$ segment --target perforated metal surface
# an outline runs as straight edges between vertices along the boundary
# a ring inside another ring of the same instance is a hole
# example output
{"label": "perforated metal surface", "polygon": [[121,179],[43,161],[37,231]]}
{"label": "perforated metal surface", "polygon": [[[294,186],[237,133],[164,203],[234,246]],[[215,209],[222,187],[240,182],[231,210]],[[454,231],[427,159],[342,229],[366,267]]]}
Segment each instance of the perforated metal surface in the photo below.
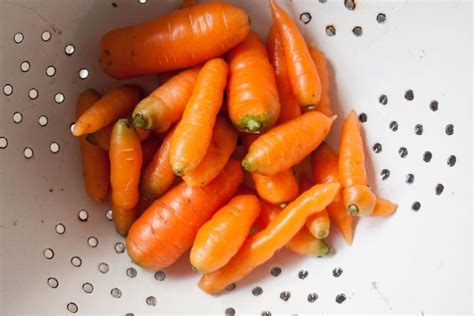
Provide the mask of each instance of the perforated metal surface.
{"label": "perforated metal surface", "polygon": [[[387,219],[364,218],[358,221],[353,247],[348,247],[333,231],[330,241],[336,253],[324,259],[302,258],[283,251],[223,295],[213,297],[200,292],[196,286],[198,276],[191,270],[186,255],[171,268],[158,272],[145,272],[127,258],[122,238],[115,234],[107,205],[97,206],[88,199],[82,187],[78,141],[69,133],[70,125],[74,120],[75,100],[80,92],[92,86],[103,92],[119,83],[103,75],[97,62],[99,37],[106,31],[125,24],[131,24],[176,9],[177,1],[126,0],[105,1],[2,1],[0,5],[0,261],[1,268],[0,311],[4,314],[116,314],[174,313],[261,314],[332,312],[385,313],[472,312],[472,272],[471,131],[472,4],[468,2],[356,1],[355,8],[347,1],[279,0],[294,16],[308,39],[316,42],[329,58],[334,80],[332,92],[340,118],[352,108],[357,109],[364,126],[372,183],[378,194],[399,203],[398,213]],[[266,1],[234,1],[250,12],[254,29],[264,36],[269,28],[270,16]],[[155,77],[133,80],[150,89],[158,83]],[[341,120],[337,120],[330,139],[336,145]]]}

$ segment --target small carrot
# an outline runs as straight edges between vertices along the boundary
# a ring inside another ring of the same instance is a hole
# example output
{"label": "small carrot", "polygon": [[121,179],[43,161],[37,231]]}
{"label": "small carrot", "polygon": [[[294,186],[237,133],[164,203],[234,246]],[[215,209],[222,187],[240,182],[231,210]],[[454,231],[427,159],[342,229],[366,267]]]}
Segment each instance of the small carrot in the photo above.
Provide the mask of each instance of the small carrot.
{"label": "small carrot", "polygon": [[201,227],[196,235],[190,255],[190,261],[193,267],[200,273],[206,273],[217,270],[226,264],[237,252],[244,242],[248,235],[251,227],[260,212],[260,204],[258,199],[253,195],[238,195],[227,204],[215,213],[211,219]]}
{"label": "small carrot", "polygon": [[210,2],[196,5],[182,9],[137,25],[117,29],[107,33],[102,37],[100,45],[102,53],[100,61],[105,72],[111,77],[120,79],[152,74],[188,67],[202,63],[222,55],[242,41],[250,30],[250,21],[246,12],[240,8],[230,4],[219,2]]}
{"label": "small carrot", "polygon": [[323,114],[316,111],[310,111],[292,120],[273,128],[260,137],[251,145],[247,154],[242,163],[245,169],[250,172],[256,172],[265,175],[274,175],[284,170],[289,168],[303,160],[309,154],[321,143],[329,132],[331,126],[336,117],[329,118]]}
{"label": "small carrot", "polygon": [[127,251],[133,261],[144,268],[157,270],[167,267],[173,263],[190,247],[199,228],[212,216],[214,212],[225,204],[235,193],[243,178],[243,172],[237,161],[230,160],[220,175],[204,187],[194,188],[189,187],[183,181],[154,202],[131,227],[127,240]]}
{"label": "small carrot", "polygon": [[143,159],[142,167],[147,165],[153,158],[153,157],[160,147],[161,143],[162,143],[160,139],[156,136],[152,136],[142,143],[141,148],[142,146],[142,161]]}
{"label": "small carrot", "polygon": [[328,64],[327,60],[324,54],[313,45],[310,45],[309,50],[310,54],[318,72],[320,78],[321,84],[321,98],[319,102],[315,105],[315,110],[320,112],[330,117],[334,115],[331,105],[330,92],[330,85]]}
{"label": "small carrot", "polygon": [[304,225],[307,217],[316,212],[322,211],[333,199],[336,194],[339,190],[339,184],[324,184],[320,185],[316,185],[309,190],[305,192],[292,202],[264,229],[248,238],[234,257],[223,267],[213,272],[203,275],[198,284],[201,289],[208,293],[215,294],[222,290],[228,285],[241,279],[255,268],[270,259],[276,251],[285,246]]}
{"label": "small carrot", "polygon": [[181,9],[189,7],[196,5],[198,1],[196,0],[181,0],[180,10]]}
{"label": "small carrot", "polygon": [[228,68],[226,63],[223,59],[217,58],[209,61],[203,66],[196,80],[192,94],[185,108],[182,119],[178,124],[171,140],[170,157],[173,171],[179,176],[183,176],[198,165],[204,157],[211,141],[213,128],[215,123],[216,117],[222,104],[223,94],[227,79]]}
{"label": "small carrot", "polygon": [[257,133],[270,128],[277,121],[280,111],[280,104],[278,98],[278,93],[274,71],[268,59],[267,53],[264,45],[255,32],[250,31],[245,39],[238,45],[231,50],[228,55],[229,70],[230,74],[227,90],[228,103],[227,108],[231,120],[235,127],[242,131]]}
{"label": "small carrot", "polygon": [[376,197],[367,185],[368,183],[365,165],[365,158],[362,138],[360,128],[360,123],[354,111],[352,111],[347,117],[344,123],[341,133],[339,155],[339,179],[342,186],[341,194],[343,203],[349,213],[353,215],[370,216],[374,209],[376,201]]}
{"label": "small carrot", "polygon": [[[105,199],[109,190],[109,161],[107,152],[94,145],[90,144],[86,141],[85,136],[80,136],[81,153],[81,157],[84,181],[85,189],[89,196],[95,201],[101,204]],[[76,117],[80,117],[84,112],[100,99],[99,93],[92,89],[90,89],[83,92],[78,98],[76,112]]]}
{"label": "small carrot", "polygon": [[214,126],[212,139],[205,156],[196,168],[193,169],[183,176],[183,180],[191,187],[201,186],[205,185],[215,178],[225,166],[236,146],[237,142],[238,133],[226,118],[222,117],[217,117],[216,122]]}
{"label": "small carrot", "polygon": [[[103,149],[108,151],[110,146],[110,141],[114,124],[110,124],[91,134],[87,134],[86,138],[89,143],[96,145]],[[144,130],[136,127],[136,132],[141,142],[145,140],[150,136],[150,131]]]}
{"label": "small carrot", "polygon": [[381,198],[377,197],[376,202],[374,209],[374,210],[371,216],[375,216],[379,217],[386,216],[390,215],[396,211],[397,205],[388,200]]}
{"label": "small carrot", "polygon": [[[322,239],[326,238],[329,234],[330,228],[330,221],[328,212],[326,208],[322,211],[314,214],[309,217],[306,222],[306,227],[313,236],[318,239]],[[303,192],[311,188],[312,184],[310,180],[304,176],[301,176],[300,181],[300,191]]]}
{"label": "small carrot", "polygon": [[135,207],[138,201],[139,193],[138,189],[142,159],[141,145],[136,132],[131,123],[128,119],[119,119],[115,124],[112,133],[109,154],[111,166],[112,206],[113,204],[114,223],[118,232],[125,236],[130,226],[130,225],[136,217],[136,212]]}
{"label": "small carrot", "polygon": [[171,125],[179,120],[192,93],[194,84],[199,72],[199,67],[193,67],[174,76],[157,88],[147,97],[141,101],[135,108],[132,114],[134,125],[140,128],[147,129],[152,129],[158,132],[163,132],[169,129]]}
{"label": "small carrot", "polygon": [[300,105],[306,107],[314,107],[319,101],[321,97],[321,83],[318,72],[309,52],[308,48],[302,35],[299,31],[296,25],[285,11],[278,6],[275,0],[269,0],[274,23],[277,28],[283,44],[288,71],[293,91]]}
{"label": "small carrot", "polygon": [[111,90],[79,117],[75,124],[72,132],[76,136],[93,133],[110,124],[129,113],[138,102],[141,93],[138,87],[129,85],[125,85]]}
{"label": "small carrot", "polygon": [[275,26],[273,25],[270,30],[267,40],[267,50],[269,55],[269,59],[274,69],[277,83],[281,108],[280,114],[277,123],[282,123],[300,116],[302,112],[301,107],[296,99],[292,89],[287,68],[284,49],[279,33]]}

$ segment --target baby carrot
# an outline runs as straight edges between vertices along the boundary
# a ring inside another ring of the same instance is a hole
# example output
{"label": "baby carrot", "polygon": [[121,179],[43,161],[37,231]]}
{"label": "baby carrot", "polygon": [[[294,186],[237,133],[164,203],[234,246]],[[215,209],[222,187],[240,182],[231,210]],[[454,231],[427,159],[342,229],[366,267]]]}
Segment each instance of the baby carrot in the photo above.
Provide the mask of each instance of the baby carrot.
{"label": "baby carrot", "polygon": [[260,204],[258,199],[253,195],[238,195],[232,199],[229,203],[216,212],[212,218],[200,228],[196,235],[190,255],[190,260],[193,267],[200,273],[206,273],[217,270],[226,264],[237,252],[247,237],[250,229],[253,223],[259,214],[260,210]]}
{"label": "baby carrot", "polygon": [[127,250],[133,261],[144,268],[156,270],[164,268],[172,264],[190,247],[199,228],[212,216],[214,212],[225,204],[235,193],[243,178],[243,172],[237,161],[230,160],[222,172],[212,181],[204,187],[194,188],[189,187],[183,181],[154,202],[131,227],[127,240]]}
{"label": "baby carrot", "polygon": [[316,212],[322,211],[333,199],[339,189],[339,184],[323,184],[321,185],[316,185],[309,190],[305,192],[292,202],[263,230],[249,237],[234,257],[223,267],[213,272],[203,275],[198,284],[201,289],[208,293],[215,294],[222,290],[228,285],[241,279],[255,268],[270,259],[276,251],[283,247],[303,227],[308,216]]}
{"label": "baby carrot", "polygon": [[[314,214],[309,217],[306,222],[306,227],[313,236],[318,239],[322,239],[326,238],[329,234],[330,228],[330,224],[329,215],[326,208],[322,211]],[[312,184],[310,180],[303,175],[300,179],[300,191],[303,192],[311,188]]]}
{"label": "baby carrot", "polygon": [[142,166],[146,166],[153,158],[154,155],[160,147],[161,143],[162,143],[160,139],[156,136],[152,136],[142,143],[141,148],[142,146],[142,159],[143,161]]}
{"label": "baby carrot", "polygon": [[193,87],[199,72],[199,67],[193,67],[174,76],[157,88],[147,97],[141,101],[135,108],[132,114],[134,125],[140,128],[147,129],[152,129],[158,132],[163,132],[169,129],[171,125],[179,120],[190,97],[193,90]]}
{"label": "baby carrot", "polygon": [[188,67],[199,64],[220,56],[239,43],[246,37],[250,29],[250,21],[245,11],[233,5],[220,2],[210,2],[196,5],[182,9],[137,25],[116,29],[104,35],[101,40],[101,49],[102,53],[100,61],[104,70],[109,76],[119,79],[152,74]]}
{"label": "baby carrot", "polygon": [[363,144],[360,128],[360,123],[354,111],[352,111],[345,120],[341,133],[339,155],[339,179],[342,186],[341,194],[343,203],[349,213],[354,215],[367,216],[371,215],[375,206],[376,198],[367,185],[368,183],[365,166],[365,160]]}
{"label": "baby carrot", "polygon": [[79,136],[85,134],[89,134],[99,130],[104,127],[114,122],[119,118],[124,116],[132,110],[134,106],[138,103],[140,95],[140,90],[138,87],[129,85],[124,85],[110,91],[99,100],[84,113],[79,118],[76,122],[72,131],[75,136]]}
{"label": "baby carrot", "polygon": [[261,136],[250,146],[249,150],[242,163],[245,169],[250,172],[256,172],[265,175],[274,175],[284,170],[289,168],[303,160],[309,154],[321,143],[329,132],[330,128],[335,117],[330,118],[316,111],[310,111],[292,120],[273,128]]}
{"label": "baby carrot", "polygon": [[[103,149],[108,151],[110,146],[110,141],[114,124],[110,124],[91,134],[87,134],[86,138],[89,143],[96,145]],[[145,130],[137,128],[136,127],[136,132],[141,142],[145,140],[150,136],[150,131]]]}
{"label": "baby carrot", "polygon": [[217,58],[209,61],[203,66],[196,80],[192,94],[185,108],[182,119],[178,124],[171,140],[170,155],[172,169],[178,176],[182,176],[197,166],[202,160],[206,153],[212,137],[212,133],[216,118],[222,103],[223,94],[227,79],[228,68],[226,63],[223,59]]}
{"label": "baby carrot", "polygon": [[281,108],[280,114],[277,123],[282,123],[300,116],[302,112],[301,107],[296,99],[292,89],[289,77],[287,65],[286,64],[284,48],[278,31],[273,24],[269,33],[267,40],[267,50],[269,55],[269,59],[274,69],[277,83]]}
{"label": "baby carrot", "polygon": [[275,0],[269,0],[270,5],[272,12],[273,21],[278,30],[283,44],[288,71],[293,91],[300,105],[306,107],[314,107],[319,101],[321,97],[321,82],[315,65],[312,59],[307,46],[303,37],[289,15],[282,9],[277,4]]}
{"label": "baby carrot", "polygon": [[236,146],[237,142],[238,133],[226,118],[222,117],[217,117],[213,132],[212,139],[205,156],[198,166],[187,173],[183,176],[183,180],[191,187],[202,186],[208,183],[218,175],[225,166]]}
{"label": "baby carrot", "polygon": [[[94,145],[90,144],[86,141],[85,136],[80,136],[81,153],[81,157],[84,181],[85,189],[89,196],[96,202],[101,203],[104,201],[108,193],[109,187],[109,161],[107,152]],[[92,89],[82,92],[77,101],[76,116],[78,119],[84,112],[100,99],[99,93]]]}
{"label": "baby carrot", "polygon": [[376,202],[374,209],[374,210],[371,216],[387,216],[392,214],[396,210],[397,206],[397,205],[388,200],[381,198],[377,197]]}
{"label": "baby carrot", "polygon": [[278,93],[274,71],[268,59],[267,53],[264,45],[255,32],[250,31],[244,41],[231,50],[228,55],[229,71],[230,75],[227,90],[228,103],[227,108],[231,120],[235,127],[242,131],[257,133],[266,130],[274,124],[278,118],[280,111],[280,104],[278,98]]}
{"label": "baby carrot", "polygon": [[330,93],[330,89],[329,72],[327,60],[324,54],[314,46],[310,45],[309,50],[310,54],[318,72],[320,78],[321,84],[321,98],[319,102],[315,105],[315,110],[320,112],[330,117],[334,115],[331,105]]}

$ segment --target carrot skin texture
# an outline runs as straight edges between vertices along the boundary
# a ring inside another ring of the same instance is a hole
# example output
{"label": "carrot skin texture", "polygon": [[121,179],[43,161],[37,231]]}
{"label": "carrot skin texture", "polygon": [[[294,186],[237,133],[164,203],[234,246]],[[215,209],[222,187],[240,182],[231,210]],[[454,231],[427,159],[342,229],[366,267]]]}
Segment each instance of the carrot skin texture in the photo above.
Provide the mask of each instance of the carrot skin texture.
{"label": "carrot skin texture", "polygon": [[198,229],[211,217],[214,212],[225,204],[234,194],[238,188],[243,178],[243,172],[238,162],[231,159],[218,177],[205,186],[198,188],[190,188],[183,181],[154,202],[131,227],[127,240],[127,251],[134,262],[144,268],[157,270],[168,266],[175,262],[192,244]]}
{"label": "carrot skin texture", "polygon": [[303,227],[307,217],[316,212],[321,211],[332,201],[339,189],[339,184],[322,184],[313,187],[301,195],[291,203],[264,229],[248,238],[236,255],[223,267],[220,269],[202,276],[198,284],[201,289],[206,292],[211,294],[215,294],[221,291],[229,284],[237,281],[241,279],[249,273],[256,267],[271,258],[275,252],[287,244],[299,230]]}
{"label": "carrot skin texture", "polygon": [[[110,141],[114,124],[109,124],[109,125],[91,134],[87,134],[86,138],[89,143],[93,144],[98,146],[104,150],[108,151],[110,146]],[[150,136],[150,132],[142,129],[136,128],[136,131],[140,141],[145,141]]]}
{"label": "carrot skin texture", "polygon": [[151,161],[156,152],[159,150],[161,143],[162,143],[160,139],[155,136],[153,136],[146,140],[146,141],[142,142],[142,158],[143,160],[142,167],[148,165]]}
{"label": "carrot skin texture", "polygon": [[227,81],[228,67],[225,61],[220,58],[216,58],[209,61],[203,66],[196,80],[192,94],[186,106],[181,120],[178,124],[171,140],[170,157],[173,170],[177,175],[182,176],[194,168],[201,162],[205,155],[211,141],[213,128],[215,123],[216,117],[222,104],[223,94]]}
{"label": "carrot skin texture", "polygon": [[397,205],[388,200],[381,198],[377,197],[376,202],[374,209],[374,210],[371,216],[378,216],[376,217],[388,216],[394,213],[397,208]]}
{"label": "carrot skin texture", "polygon": [[334,115],[331,104],[330,91],[330,82],[329,75],[328,62],[325,55],[313,45],[309,45],[309,50],[310,54],[318,72],[321,83],[321,98],[319,102],[315,105],[315,110],[320,112],[330,117]]}
{"label": "carrot skin texture", "polygon": [[237,252],[248,236],[250,228],[260,212],[260,201],[253,195],[238,195],[227,204],[215,213],[213,217],[199,229],[193,244],[190,255],[190,261],[195,270],[201,273],[206,273],[217,270],[226,264]]}
{"label": "carrot skin texture", "polygon": [[104,71],[113,78],[120,79],[152,74],[193,66],[219,56],[238,44],[245,38],[250,29],[249,18],[245,11],[233,5],[219,2],[212,2],[191,6],[137,25],[122,28],[111,31],[103,36],[100,43],[102,54],[100,59]]}
{"label": "carrot skin texture", "polygon": [[269,61],[265,46],[254,31],[250,31],[245,39],[228,53],[229,72],[230,74],[227,89],[227,96],[228,100],[227,107],[230,119],[236,128],[242,131],[254,133],[262,132],[274,125],[278,118],[280,111],[280,106],[274,71]]}
{"label": "carrot skin texture", "polygon": [[[330,222],[328,212],[326,208],[322,211],[314,214],[308,217],[305,225],[307,229],[314,237],[318,239],[322,239],[326,238],[329,234],[330,228]],[[302,175],[300,179],[300,191],[303,192],[311,188],[312,184],[310,180],[303,175]],[[300,238],[304,238],[303,232]]]}
{"label": "carrot skin texture", "polygon": [[[108,154],[100,148],[87,142],[86,136],[81,136],[80,139],[82,168],[85,189],[90,198],[98,203],[102,203],[105,199],[109,190],[109,181],[110,183],[109,172],[110,171]],[[78,119],[84,112],[100,99],[99,93],[92,89],[82,92],[77,101],[76,116]]]}
{"label": "carrot skin texture", "polygon": [[97,131],[106,126],[114,122],[118,119],[125,116],[132,111],[134,106],[138,103],[141,92],[138,87],[130,85],[123,85],[110,91],[106,94],[85,112],[77,120],[72,131],[75,136],[79,136],[85,134],[90,134]]}

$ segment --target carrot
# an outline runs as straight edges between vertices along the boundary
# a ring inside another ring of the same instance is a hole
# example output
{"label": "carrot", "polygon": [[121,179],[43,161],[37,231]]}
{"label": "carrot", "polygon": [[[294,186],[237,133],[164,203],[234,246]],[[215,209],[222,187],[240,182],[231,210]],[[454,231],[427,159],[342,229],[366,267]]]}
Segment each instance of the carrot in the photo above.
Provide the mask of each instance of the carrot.
{"label": "carrot", "polygon": [[222,103],[223,93],[227,79],[228,68],[226,63],[223,59],[217,58],[209,61],[203,66],[196,80],[193,91],[184,111],[182,119],[178,124],[171,140],[170,158],[173,171],[178,175],[182,176],[197,166],[202,160],[206,153],[212,137],[212,133],[216,118]]}
{"label": "carrot", "polygon": [[244,10],[230,4],[217,2],[199,4],[185,8],[140,24],[114,30],[104,35],[101,40],[101,49],[102,53],[100,61],[105,72],[111,77],[120,79],[152,74],[184,68],[202,63],[223,54],[242,41],[250,30],[250,22],[248,16]]}
{"label": "carrot", "polygon": [[225,204],[235,193],[243,178],[243,173],[237,161],[230,160],[220,175],[204,187],[194,188],[189,187],[183,181],[154,202],[131,227],[127,240],[127,249],[132,260],[144,268],[157,270],[168,266],[175,262],[192,244],[198,229],[211,217],[214,212]]}
{"label": "carrot", "polygon": [[213,272],[203,275],[198,284],[203,291],[214,294],[222,290],[228,285],[241,279],[255,268],[270,259],[274,253],[288,243],[299,230],[303,227],[307,217],[316,212],[322,211],[333,199],[339,189],[339,184],[323,184],[321,185],[316,185],[309,190],[305,192],[292,202],[263,230],[249,237],[234,257],[223,267]]}
{"label": "carrot", "polygon": [[153,200],[165,193],[171,186],[175,179],[175,175],[172,170],[170,162],[170,144],[174,129],[172,129],[163,141],[159,150],[155,153],[151,162],[145,167],[140,184],[140,190],[144,200]]}
{"label": "carrot", "polygon": [[[329,234],[330,228],[330,224],[329,215],[326,208],[322,211],[314,214],[309,217],[306,222],[306,227],[313,236],[318,239],[322,239],[326,238]],[[311,188],[312,184],[310,180],[303,175],[302,175],[300,179],[300,191],[303,192]]]}
{"label": "carrot", "polygon": [[171,125],[179,120],[190,97],[193,90],[193,87],[199,72],[199,67],[193,67],[174,76],[162,85],[157,88],[147,97],[141,101],[135,108],[132,114],[134,125],[140,128],[147,129],[152,129],[158,132],[163,132],[169,129]]}
{"label": "carrot", "polygon": [[222,117],[217,117],[213,132],[212,139],[205,156],[198,166],[184,175],[183,180],[191,187],[201,186],[205,185],[215,178],[225,166],[236,146],[237,142],[238,133],[226,118]]}
{"label": "carrot", "polygon": [[132,110],[134,106],[138,103],[140,95],[140,90],[137,86],[125,85],[111,90],[79,117],[75,124],[72,132],[76,137],[85,134],[89,134],[99,130],[104,127],[114,122],[119,118],[124,116]]}
{"label": "carrot", "polygon": [[142,161],[143,159],[142,167],[147,165],[153,158],[153,157],[157,151],[159,149],[162,142],[161,141],[158,137],[154,136],[152,136],[142,143],[141,148],[142,146]]}
{"label": "carrot", "polygon": [[324,54],[313,45],[309,45],[309,50],[310,54],[315,65],[320,78],[321,84],[321,97],[320,101],[316,105],[314,109],[330,117],[334,115],[331,105],[330,92],[330,87],[329,74],[328,63],[326,58]]}
{"label": "carrot", "polygon": [[[80,136],[81,153],[81,157],[85,189],[90,198],[99,203],[102,203],[105,199],[108,193],[109,187],[109,161],[107,153],[98,147],[87,142],[85,136]],[[93,89],[89,89],[80,94],[77,102],[76,117],[80,117],[84,112],[100,99],[99,93]]]}
{"label": "carrot", "polygon": [[138,201],[139,194],[138,189],[142,159],[141,145],[136,132],[131,123],[128,119],[119,119],[115,124],[112,133],[109,154],[111,166],[111,176],[113,216],[114,222],[116,229],[121,235],[125,235],[136,216],[136,212],[135,207]]}
{"label": "carrot", "polygon": [[258,199],[253,195],[238,195],[232,199],[229,203],[216,212],[212,218],[200,228],[196,236],[190,255],[190,260],[193,267],[200,273],[206,273],[217,270],[226,264],[237,252],[245,240],[253,223],[259,214],[260,210],[260,204]]}
{"label": "carrot", "polygon": [[376,202],[372,216],[387,216],[392,214],[396,210],[397,206],[397,205],[388,200],[381,198],[377,197]]}
{"label": "carrot", "polygon": [[349,213],[353,215],[368,216],[372,214],[376,202],[376,198],[369,188],[365,166],[365,159],[363,145],[360,128],[360,123],[354,110],[347,116],[342,129],[340,141],[339,168],[339,179],[342,186],[341,194],[343,203]]}
{"label": "carrot", "polygon": [[277,123],[282,123],[300,116],[302,112],[299,104],[293,92],[290,81],[288,72],[288,68],[286,64],[284,48],[278,31],[273,24],[269,33],[267,40],[267,50],[269,55],[269,59],[274,69],[275,73],[281,107],[280,115],[278,119]]}
{"label": "carrot", "polygon": [[321,143],[329,132],[330,128],[335,117],[330,118],[316,111],[310,111],[292,120],[273,128],[260,137],[250,146],[249,151],[242,162],[245,169],[250,172],[256,172],[265,175],[274,175],[284,170],[289,168],[303,160],[309,154]]}
{"label": "carrot", "polygon": [[244,41],[243,41],[229,52],[228,59],[230,74],[229,82],[227,87],[228,107],[229,117],[236,128],[242,131],[257,133],[270,128],[277,121],[280,111],[280,104],[278,98],[278,93],[274,71],[268,59],[267,53],[264,45],[255,32],[250,31]]}
{"label": "carrot", "polygon": [[181,0],[181,2],[180,9],[181,9],[193,6],[197,4],[197,0]]}
{"label": "carrot", "polygon": [[315,65],[312,59],[307,46],[303,37],[289,15],[282,9],[277,4],[275,0],[269,0],[272,13],[273,20],[283,43],[287,67],[292,88],[296,98],[301,106],[308,107],[313,107],[318,103],[321,97],[321,82]]}
{"label": "carrot", "polygon": [[[110,141],[114,124],[110,124],[91,134],[87,134],[86,138],[89,143],[96,145],[103,149],[108,151],[110,146]],[[136,127],[136,131],[140,141],[146,140],[150,135],[150,131],[144,130]]]}

